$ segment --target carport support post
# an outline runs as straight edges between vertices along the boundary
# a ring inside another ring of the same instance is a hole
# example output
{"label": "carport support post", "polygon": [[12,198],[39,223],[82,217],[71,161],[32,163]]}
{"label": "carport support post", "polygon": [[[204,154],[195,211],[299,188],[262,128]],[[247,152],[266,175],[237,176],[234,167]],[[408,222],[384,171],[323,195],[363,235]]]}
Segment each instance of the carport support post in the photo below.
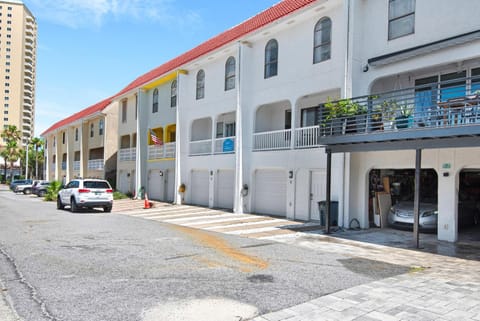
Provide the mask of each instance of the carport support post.
{"label": "carport support post", "polygon": [[326,149],[327,157],[326,172],[327,170],[326,181],[326,199],[325,220],[325,234],[330,234],[330,222],[331,190],[331,158],[332,158],[330,149]]}
{"label": "carport support post", "polygon": [[414,226],[413,230],[414,232],[414,237],[415,247],[419,249],[419,221],[420,193],[420,189],[421,167],[421,161],[422,149],[416,149],[416,153],[415,176],[415,180],[414,203]]}

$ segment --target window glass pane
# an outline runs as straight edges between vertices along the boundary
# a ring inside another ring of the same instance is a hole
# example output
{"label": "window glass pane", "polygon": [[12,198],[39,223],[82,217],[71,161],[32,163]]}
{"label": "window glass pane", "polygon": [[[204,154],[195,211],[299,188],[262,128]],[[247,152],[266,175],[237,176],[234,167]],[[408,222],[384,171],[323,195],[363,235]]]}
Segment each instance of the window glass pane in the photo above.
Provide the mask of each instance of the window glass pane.
{"label": "window glass pane", "polygon": [[314,64],[325,60],[330,59],[331,43],[331,20],[328,18],[322,18],[317,24],[315,28],[314,43]]}
{"label": "window glass pane", "polygon": [[389,20],[397,18],[408,14],[414,12],[415,5],[415,1],[413,0],[390,0],[389,7]]}
{"label": "window glass pane", "polygon": [[[466,71],[458,72],[441,75],[440,79],[442,83],[440,87],[441,89],[441,101],[445,101],[451,99],[460,97],[464,97],[466,94]],[[459,79],[458,82],[454,80]]]}
{"label": "window glass pane", "polygon": [[437,91],[438,81],[438,76],[433,76],[415,80],[415,86],[421,86],[415,89],[415,118],[418,118],[420,121],[428,119],[430,108],[436,106],[437,102],[438,90]]}
{"label": "window glass pane", "polygon": [[216,137],[219,138],[223,137],[223,127],[224,123],[222,122],[217,122],[216,129]]}
{"label": "window glass pane", "polygon": [[410,15],[405,17],[394,20],[389,23],[389,39],[393,39],[402,36],[413,33],[414,31],[414,15]]}
{"label": "window glass pane", "polygon": [[[476,69],[472,69],[471,73],[472,77],[471,84],[471,93],[474,94],[480,94],[480,72],[480,68],[474,68]],[[477,92],[478,90],[479,92]]]}
{"label": "window glass pane", "polygon": [[225,125],[225,137],[230,137],[235,136],[235,123],[229,123]]}

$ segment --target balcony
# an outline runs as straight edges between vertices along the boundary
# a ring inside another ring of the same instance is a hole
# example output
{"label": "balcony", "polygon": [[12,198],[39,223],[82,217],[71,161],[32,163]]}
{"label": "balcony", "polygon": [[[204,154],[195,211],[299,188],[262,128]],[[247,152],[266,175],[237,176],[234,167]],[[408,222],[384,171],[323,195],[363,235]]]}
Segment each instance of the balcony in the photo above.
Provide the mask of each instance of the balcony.
{"label": "balcony", "polygon": [[135,147],[133,148],[123,148],[119,150],[119,161],[123,162],[126,161],[135,161],[136,159],[136,149]]}
{"label": "balcony", "polygon": [[88,169],[91,170],[95,170],[102,171],[104,168],[104,160],[102,159],[93,159],[88,161]]}
{"label": "balcony", "polygon": [[279,130],[256,133],[253,134],[253,150],[256,151],[278,150],[289,149],[291,148],[291,144],[292,130],[287,129],[285,130]]}
{"label": "balcony", "polygon": [[[270,131],[257,133],[253,133],[253,151],[266,151],[296,149],[316,148],[320,146],[319,144],[320,124],[315,126],[311,126],[292,129]],[[294,139],[294,146],[292,146],[292,134]]]}
{"label": "balcony", "polygon": [[172,143],[166,143],[162,145],[149,145],[148,148],[148,158],[149,160],[162,159],[168,159],[175,158],[176,147],[176,143],[174,142],[170,142]]}
{"label": "balcony", "polygon": [[235,136],[229,136],[231,137],[218,138],[214,140],[215,148],[214,150],[215,154],[223,154],[234,153],[235,151]]}
{"label": "balcony", "polygon": [[210,139],[205,139],[207,140],[203,140],[191,141],[189,144],[189,154],[192,156],[208,155],[212,153],[212,140]]}
{"label": "balcony", "polygon": [[385,142],[442,138],[462,138],[480,135],[480,77],[474,78],[462,78],[441,82],[437,82],[405,89],[325,103],[321,109],[321,122],[318,143],[325,145],[354,144],[376,142]]}

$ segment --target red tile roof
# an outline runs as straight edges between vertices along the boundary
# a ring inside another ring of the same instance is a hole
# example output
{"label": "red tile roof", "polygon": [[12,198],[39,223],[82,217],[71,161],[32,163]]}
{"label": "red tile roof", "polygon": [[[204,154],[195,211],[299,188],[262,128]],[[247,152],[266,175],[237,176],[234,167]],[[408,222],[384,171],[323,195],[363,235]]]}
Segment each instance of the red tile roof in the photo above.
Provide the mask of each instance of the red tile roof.
{"label": "red tile roof", "polygon": [[113,96],[83,110],[63,120],[58,122],[42,133],[42,137],[49,132],[59,128],[96,112],[104,109],[113,99],[176,69],[198,58],[246,35],[261,28],[266,25],[309,5],[318,0],[284,0],[271,7],[240,24],[210,39],[196,47],[137,78],[122,90]]}

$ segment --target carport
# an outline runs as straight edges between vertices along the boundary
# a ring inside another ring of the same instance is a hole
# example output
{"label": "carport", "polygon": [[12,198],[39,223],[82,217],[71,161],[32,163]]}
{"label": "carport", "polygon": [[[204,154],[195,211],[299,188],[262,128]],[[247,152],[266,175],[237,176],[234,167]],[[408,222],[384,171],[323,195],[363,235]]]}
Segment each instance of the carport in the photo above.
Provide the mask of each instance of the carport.
{"label": "carport", "polygon": [[371,134],[369,141],[357,142],[345,142],[355,137],[345,137],[342,143],[338,143],[338,139],[333,139],[327,144],[324,143],[329,140],[324,137],[321,139],[326,146],[327,159],[326,188],[326,199],[327,203],[326,212],[325,232],[329,235],[331,225],[329,212],[330,213],[332,166],[331,161],[332,157],[332,153],[346,153],[365,152],[388,151],[415,150],[415,169],[414,192],[414,215],[413,238],[415,247],[419,248],[419,218],[421,181],[422,159],[422,151],[426,149],[456,148],[467,147],[480,147],[480,138],[476,136],[450,137],[448,138],[429,138],[384,140],[381,134]]}
{"label": "carport", "polygon": [[[325,145],[327,156],[326,191],[326,198],[327,204],[330,204],[331,198],[331,171],[332,169],[331,158],[332,153],[378,152],[383,151],[390,151],[415,150],[415,158],[411,160],[415,170],[414,195],[414,219],[413,236],[414,246],[420,248],[419,231],[419,216],[421,181],[420,177],[422,166],[422,151],[428,149],[438,149],[472,147],[480,147],[480,128],[479,124],[474,124],[451,127],[440,127],[430,128],[420,127],[396,131],[378,130],[372,131],[367,123],[365,131],[360,134],[348,134],[342,133],[319,137],[320,144]],[[330,234],[330,206],[326,205],[326,223],[325,232]],[[445,176],[451,175],[446,171],[438,174]]]}

